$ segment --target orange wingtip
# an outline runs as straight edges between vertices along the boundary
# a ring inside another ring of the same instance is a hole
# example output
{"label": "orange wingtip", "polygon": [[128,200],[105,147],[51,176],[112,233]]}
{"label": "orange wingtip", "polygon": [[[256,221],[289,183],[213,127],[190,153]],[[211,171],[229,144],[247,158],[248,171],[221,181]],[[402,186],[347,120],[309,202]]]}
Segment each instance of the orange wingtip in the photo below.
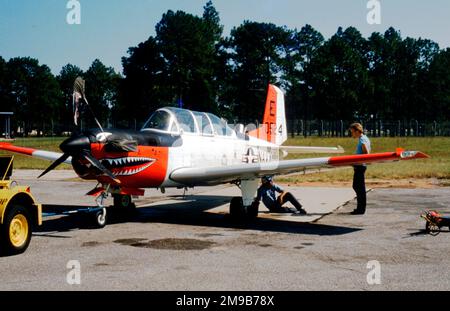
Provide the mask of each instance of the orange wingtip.
{"label": "orange wingtip", "polygon": [[408,158],[413,159],[420,159],[431,158],[430,156],[422,152],[418,151],[406,151],[405,149],[401,148],[397,148],[396,151],[397,156],[398,156],[404,159]]}
{"label": "orange wingtip", "polygon": [[416,158],[425,158],[423,159],[427,158],[431,158],[432,157],[422,152],[418,152],[416,155]]}
{"label": "orange wingtip", "polygon": [[422,152],[418,151],[402,151],[404,152],[400,152],[399,156],[403,159],[423,159],[430,158],[430,156]]}

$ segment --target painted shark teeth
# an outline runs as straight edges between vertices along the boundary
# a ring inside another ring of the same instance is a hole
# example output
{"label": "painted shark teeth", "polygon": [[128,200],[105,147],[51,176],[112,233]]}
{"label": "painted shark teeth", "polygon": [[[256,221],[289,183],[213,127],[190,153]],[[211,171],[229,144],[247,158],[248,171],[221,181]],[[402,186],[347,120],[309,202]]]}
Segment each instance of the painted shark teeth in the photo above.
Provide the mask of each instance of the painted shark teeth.
{"label": "painted shark teeth", "polygon": [[105,164],[109,164],[109,168],[113,171],[114,176],[131,176],[141,172],[146,169],[153,164],[155,160],[150,158],[144,157],[125,157],[121,158],[108,158],[99,160]]}
{"label": "painted shark teeth", "polygon": [[150,158],[140,157],[123,157],[125,158],[106,159],[100,160],[102,161],[106,161],[112,166],[118,166],[131,164],[130,165],[137,163],[135,164],[142,163],[146,163],[154,161],[154,160]]}
{"label": "painted shark teeth", "polygon": [[123,169],[116,172],[115,173],[116,176],[131,176],[141,172],[146,169],[154,163],[149,163],[141,167],[134,169]]}

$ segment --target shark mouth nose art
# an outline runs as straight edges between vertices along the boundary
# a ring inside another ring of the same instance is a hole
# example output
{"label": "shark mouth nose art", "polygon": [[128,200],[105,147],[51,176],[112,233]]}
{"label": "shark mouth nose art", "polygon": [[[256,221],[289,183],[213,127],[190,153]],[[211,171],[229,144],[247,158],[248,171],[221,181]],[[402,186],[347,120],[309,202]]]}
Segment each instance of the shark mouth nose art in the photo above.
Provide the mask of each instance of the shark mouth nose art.
{"label": "shark mouth nose art", "polygon": [[116,176],[131,176],[139,173],[143,171],[155,163],[155,159],[143,157],[125,157],[121,158],[108,158],[100,160],[102,164],[112,172]]}

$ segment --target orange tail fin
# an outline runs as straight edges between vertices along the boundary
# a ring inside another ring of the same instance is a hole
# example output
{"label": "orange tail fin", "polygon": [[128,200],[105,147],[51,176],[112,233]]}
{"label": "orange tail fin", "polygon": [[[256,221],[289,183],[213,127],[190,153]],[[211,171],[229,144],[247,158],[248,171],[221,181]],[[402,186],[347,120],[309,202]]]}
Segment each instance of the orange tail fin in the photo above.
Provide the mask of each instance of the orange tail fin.
{"label": "orange tail fin", "polygon": [[264,114],[263,122],[261,127],[249,133],[252,136],[269,141],[270,142],[278,145],[282,145],[287,139],[286,117],[285,112],[285,106],[284,95],[282,91],[277,87],[273,85],[269,85]]}

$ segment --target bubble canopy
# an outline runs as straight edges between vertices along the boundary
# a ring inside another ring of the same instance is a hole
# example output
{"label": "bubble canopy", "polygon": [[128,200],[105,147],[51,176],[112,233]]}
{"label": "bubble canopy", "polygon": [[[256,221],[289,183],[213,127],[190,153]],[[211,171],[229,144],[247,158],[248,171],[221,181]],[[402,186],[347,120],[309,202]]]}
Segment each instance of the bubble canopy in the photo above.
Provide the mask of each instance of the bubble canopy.
{"label": "bubble canopy", "polygon": [[167,107],[158,110],[154,113],[152,115],[142,128],[142,131],[151,130],[172,133],[186,133],[202,135],[233,136],[235,133],[233,129],[229,127],[226,121],[210,113],[199,112],[183,109],[171,107]]}

